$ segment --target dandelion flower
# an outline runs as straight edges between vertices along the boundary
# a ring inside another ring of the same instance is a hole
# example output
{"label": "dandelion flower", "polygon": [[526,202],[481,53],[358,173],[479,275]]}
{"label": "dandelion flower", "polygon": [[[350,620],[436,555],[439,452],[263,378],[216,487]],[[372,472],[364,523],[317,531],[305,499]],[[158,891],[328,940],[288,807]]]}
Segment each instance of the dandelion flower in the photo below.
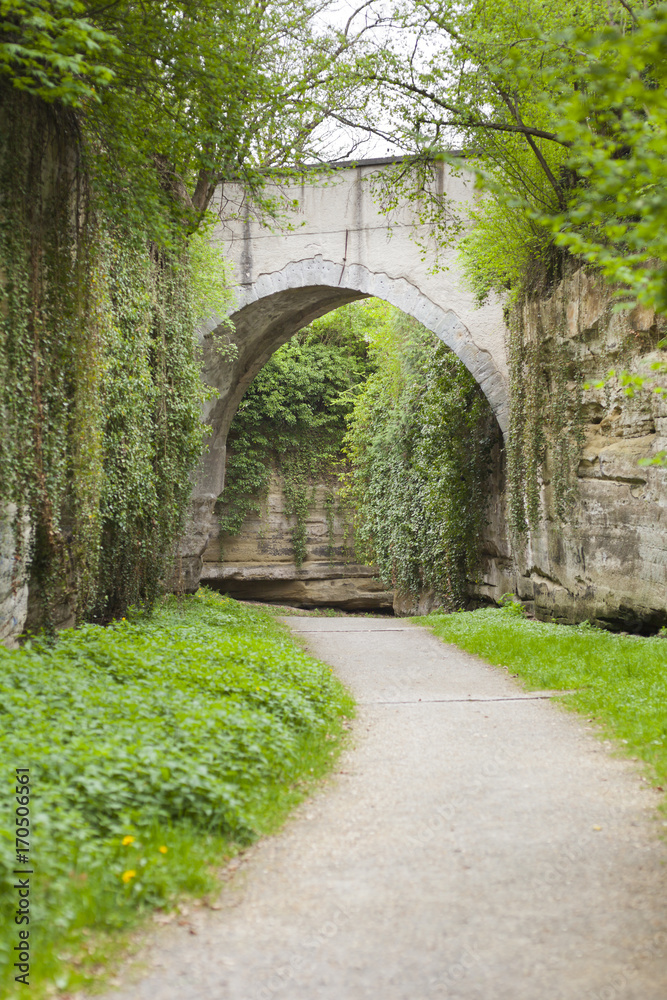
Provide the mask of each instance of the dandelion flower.
{"label": "dandelion flower", "polygon": [[165,845],[159,847],[159,849],[160,853],[165,854],[166,854],[168,849]]}
{"label": "dandelion flower", "polygon": [[136,870],[128,870],[123,873],[122,877],[122,881],[127,885],[136,875]]}
{"label": "dandelion flower", "polygon": [[135,837],[133,836],[128,835],[123,838],[122,843],[123,846],[127,846],[135,841]]}

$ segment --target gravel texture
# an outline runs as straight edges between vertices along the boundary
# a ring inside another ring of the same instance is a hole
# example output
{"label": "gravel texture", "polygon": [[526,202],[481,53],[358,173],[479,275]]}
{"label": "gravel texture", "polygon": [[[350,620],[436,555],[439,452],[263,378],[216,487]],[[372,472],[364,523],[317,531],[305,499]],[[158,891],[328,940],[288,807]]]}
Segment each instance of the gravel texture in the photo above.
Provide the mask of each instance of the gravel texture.
{"label": "gravel texture", "polygon": [[350,686],[360,704],[351,743],[332,779],[300,807],[281,833],[263,840],[232,865],[217,911],[194,908],[181,925],[159,929],[148,943],[142,974],[130,973],[112,1000],[425,1000],[432,997],[483,1000],[667,1000],[667,874],[663,824],[655,809],[660,797],[631,762],[614,757],[586,723],[553,704],[548,692],[527,695],[505,672],[441,642],[423,628],[392,619],[288,617],[285,623]]}

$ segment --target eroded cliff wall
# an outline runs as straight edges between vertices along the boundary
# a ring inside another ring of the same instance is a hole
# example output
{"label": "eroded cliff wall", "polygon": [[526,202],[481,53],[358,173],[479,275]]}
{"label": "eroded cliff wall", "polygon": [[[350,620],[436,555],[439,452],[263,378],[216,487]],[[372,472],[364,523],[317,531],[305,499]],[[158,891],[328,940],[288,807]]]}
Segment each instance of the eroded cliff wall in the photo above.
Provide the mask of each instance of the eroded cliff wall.
{"label": "eroded cliff wall", "polygon": [[[522,534],[508,529],[508,493],[505,460],[500,455],[494,469],[482,568],[482,582],[472,587],[479,595],[497,599],[503,591],[512,591],[532,605],[538,617],[567,621],[588,619],[624,629],[651,629],[667,623],[667,470],[659,466],[640,466],[638,460],[652,457],[667,447],[667,408],[660,395],[644,386],[629,396],[618,374],[599,388],[584,388],[584,384],[599,382],[611,369],[632,371],[652,377],[651,364],[667,360],[667,353],[657,347],[666,332],[664,319],[645,309],[615,312],[613,294],[599,276],[582,269],[563,281],[550,295],[524,304],[521,317],[525,344],[540,343],[545,351],[570,360],[579,377],[565,385],[569,408],[579,412],[567,433],[572,438],[579,434],[579,446],[570,440],[578,459],[572,506],[563,520],[555,516],[554,484],[558,459],[554,445],[548,447],[540,483],[542,518],[537,526]],[[547,422],[549,399],[543,398],[540,406]]]}
{"label": "eroded cliff wall", "polygon": [[[10,648],[16,648],[18,637],[23,629],[28,609],[28,590],[26,556],[30,539],[29,526],[25,520],[19,527],[15,524],[16,510],[13,506],[8,508],[0,508],[0,643]],[[17,533],[22,531],[22,538],[17,539]]]}
{"label": "eroded cliff wall", "polygon": [[249,512],[239,534],[234,536],[222,534],[215,519],[211,523],[211,535],[204,553],[201,582],[238,598],[268,601],[308,607],[329,606],[349,610],[391,610],[393,595],[377,577],[375,568],[356,563],[350,525],[339,503],[330,501],[335,495],[335,480],[316,485],[306,524],[306,556],[300,568],[295,563],[292,537],[294,518],[286,515],[281,476],[274,470],[260,514]]}

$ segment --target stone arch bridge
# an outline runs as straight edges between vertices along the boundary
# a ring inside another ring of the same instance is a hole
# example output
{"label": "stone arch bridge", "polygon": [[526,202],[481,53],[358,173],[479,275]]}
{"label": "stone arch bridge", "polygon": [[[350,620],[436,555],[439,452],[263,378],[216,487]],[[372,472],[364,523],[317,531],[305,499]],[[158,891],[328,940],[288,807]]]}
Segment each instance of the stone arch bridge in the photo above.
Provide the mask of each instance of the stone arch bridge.
{"label": "stone arch bridge", "polygon": [[[454,251],[449,251],[445,269],[433,274],[428,252],[429,234],[408,203],[387,215],[378,203],[374,179],[399,161],[392,159],[378,159],[340,165],[326,174],[314,171],[282,192],[289,209],[281,228],[269,228],[254,216],[236,187],[218,190],[219,224],[213,236],[233,264],[236,304],[232,317],[237,355],[232,361],[219,352],[217,335],[230,336],[222,320],[214,316],[203,331],[206,382],[218,389],[218,397],[208,405],[204,417],[211,427],[209,449],[195,477],[193,519],[182,546],[181,571],[188,590],[197,585],[201,569],[201,554],[207,544],[214,504],[224,486],[225,446],[228,428],[244,392],[273,353],[304,325],[340,305],[369,296],[376,296],[403,310],[433,331],[461,358],[483,390],[504,434],[509,424],[505,332],[501,306],[498,300],[478,309],[464,282]],[[435,187],[460,213],[474,196],[472,177],[441,164],[435,166]]]}

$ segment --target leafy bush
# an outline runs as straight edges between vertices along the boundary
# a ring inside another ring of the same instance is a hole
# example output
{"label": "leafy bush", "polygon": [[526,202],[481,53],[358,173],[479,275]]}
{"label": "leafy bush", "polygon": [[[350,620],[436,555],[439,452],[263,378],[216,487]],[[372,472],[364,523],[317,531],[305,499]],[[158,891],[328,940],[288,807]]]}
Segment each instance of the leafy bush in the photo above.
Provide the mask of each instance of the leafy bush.
{"label": "leafy bush", "polygon": [[503,611],[508,614],[519,615],[524,615],[525,611],[524,605],[519,600],[514,593],[509,592],[502,595],[501,596],[498,602]]}
{"label": "leafy bush", "polygon": [[31,859],[36,872],[31,920],[31,943],[37,956],[31,978],[57,979],[63,943],[78,942],[83,925],[96,929],[124,927],[144,908],[168,905],[178,891],[203,892],[214,885],[204,861],[220,860],[229,843],[251,842],[295,797],[298,777],[321,771],[330,757],[342,713],[350,711],[350,701],[330,670],[296,647],[270,616],[203,591],[188,600],[169,599],[153,616],[122,620],[105,629],[92,624],[62,633],[56,647],[34,640],[17,653],[0,649],[3,778],[0,853],[0,910],[7,932],[0,935],[0,967],[11,980],[15,852],[13,831],[14,767],[29,767],[32,792]]}
{"label": "leafy bush", "polygon": [[493,194],[483,199],[480,204],[470,208],[469,217],[472,227],[459,243],[457,253],[465,278],[479,305],[485,304],[492,292],[503,296],[506,304],[514,303],[525,288],[535,291],[544,286],[546,276],[552,273],[555,254],[551,239],[545,228],[527,215],[525,204],[518,199],[515,192],[508,193],[496,177],[487,179]]}

